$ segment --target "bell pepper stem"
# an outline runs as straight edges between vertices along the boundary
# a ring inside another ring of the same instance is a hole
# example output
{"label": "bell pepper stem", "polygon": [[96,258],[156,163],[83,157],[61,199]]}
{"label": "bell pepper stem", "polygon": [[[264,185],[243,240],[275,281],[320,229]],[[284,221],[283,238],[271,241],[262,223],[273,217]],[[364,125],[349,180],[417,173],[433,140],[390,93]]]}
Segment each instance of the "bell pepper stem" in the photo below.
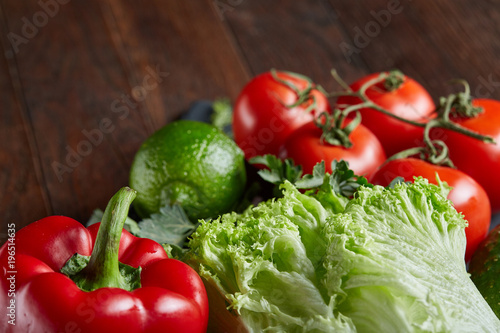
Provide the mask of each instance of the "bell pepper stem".
{"label": "bell pepper stem", "polygon": [[82,290],[93,290],[104,287],[114,287],[123,289],[127,289],[127,283],[120,272],[118,259],[119,247],[123,227],[128,214],[129,208],[136,195],[136,191],[128,187],[124,187],[117,192],[111,199],[108,204],[105,211],[97,234],[95,243],[88,265],[81,271],[73,279]]}

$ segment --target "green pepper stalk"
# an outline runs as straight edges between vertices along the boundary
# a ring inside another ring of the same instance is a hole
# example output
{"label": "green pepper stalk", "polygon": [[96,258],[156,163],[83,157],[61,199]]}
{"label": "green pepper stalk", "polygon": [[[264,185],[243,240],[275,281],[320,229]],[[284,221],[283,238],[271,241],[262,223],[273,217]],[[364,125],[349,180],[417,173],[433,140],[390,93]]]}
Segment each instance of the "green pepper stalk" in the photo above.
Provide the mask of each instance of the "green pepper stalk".
{"label": "green pepper stalk", "polygon": [[113,287],[128,290],[133,290],[140,287],[140,267],[136,269],[119,263],[118,257],[120,241],[124,224],[128,214],[129,208],[136,195],[136,191],[127,187],[121,189],[112,197],[105,210],[90,259],[80,256],[73,260],[80,260],[84,261],[88,260],[88,264],[81,270],[75,274],[69,276],[82,290],[91,291],[99,288],[108,287]]}

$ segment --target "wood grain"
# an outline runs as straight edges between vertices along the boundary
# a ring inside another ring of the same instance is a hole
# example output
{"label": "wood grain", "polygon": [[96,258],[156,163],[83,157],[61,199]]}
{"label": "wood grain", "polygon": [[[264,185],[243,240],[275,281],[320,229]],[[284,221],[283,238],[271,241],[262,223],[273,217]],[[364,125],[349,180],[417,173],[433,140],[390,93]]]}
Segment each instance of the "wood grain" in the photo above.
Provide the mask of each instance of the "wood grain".
{"label": "wood grain", "polygon": [[468,81],[474,94],[480,97],[486,95],[496,98],[500,97],[498,86],[487,85],[484,81],[500,81],[499,68],[500,60],[496,55],[500,50],[500,42],[498,38],[500,28],[497,23],[500,15],[498,7],[491,2],[445,1],[431,2],[368,0],[358,2],[359,9],[354,11],[347,1],[330,0],[331,5],[337,9],[339,19],[343,24],[348,35],[346,42],[355,47],[358,40],[360,52],[356,54],[368,67],[372,72],[398,68],[424,85],[435,99],[461,88],[450,87],[449,82],[454,79],[464,79]]}
{"label": "wood grain", "polygon": [[146,72],[145,67],[150,66],[160,68],[169,75],[157,88],[151,91],[146,104],[153,130],[173,120],[193,102],[198,99],[213,99],[219,97],[235,98],[249,77],[245,65],[240,59],[226,32],[223,24],[209,1],[152,1],[144,2],[109,0],[109,7],[105,11],[108,22],[113,21],[123,44],[123,56],[126,68],[136,75],[130,79],[133,84],[138,84]]}
{"label": "wood grain", "polygon": [[[40,170],[40,164],[37,144],[32,134],[32,124],[23,101],[23,92],[19,84],[18,74],[15,69],[14,58],[10,51],[10,45],[7,39],[7,26],[3,24],[0,27],[1,39],[0,49],[3,55],[0,59],[0,112],[1,116],[0,127],[0,209],[2,221],[0,225],[0,244],[7,240],[7,225],[14,224],[17,230],[31,222],[46,216],[51,210],[43,177]],[[0,16],[2,23],[6,22],[3,8],[0,6]]]}
{"label": "wood grain", "polygon": [[343,54],[337,50],[344,37],[343,27],[338,20],[338,15],[328,2],[322,1],[259,1],[240,1],[239,5],[225,10],[224,14],[247,61],[254,75],[267,71],[272,68],[291,71],[303,74],[330,90],[338,87],[333,80],[330,74],[331,69],[335,68],[346,80],[353,80],[367,72],[365,64],[357,60],[347,63]]}
{"label": "wood grain", "polygon": [[[91,210],[104,204],[113,193],[127,182],[131,151],[135,150],[148,134],[144,123],[138,113],[113,109],[113,102],[131,90],[125,78],[124,71],[119,62],[97,2],[73,1],[60,7],[58,12],[15,54],[17,69],[25,103],[38,149],[40,165],[53,214],[67,215],[82,221],[87,219]],[[36,1],[5,3],[4,8],[9,14],[8,31],[23,32],[23,18],[32,17],[42,10]]]}
{"label": "wood grain", "polygon": [[474,96],[500,99],[500,38],[500,8],[495,1],[470,2],[465,0],[421,1],[399,0],[308,0],[304,1],[224,0],[185,1],[163,0],[135,1],[34,0],[18,1],[0,0],[1,35],[0,84],[0,219],[0,243],[5,240],[6,225],[13,220],[18,228],[49,214],[63,214],[85,222],[94,208],[103,208],[113,193],[128,182],[128,171],[135,153],[143,141],[155,130],[178,117],[195,100],[228,97],[234,100],[245,83],[254,75],[274,68],[293,71],[309,76],[329,90],[338,88],[330,76],[330,69],[336,68],[344,79],[350,82],[367,73],[397,68],[421,82],[435,98],[461,88],[447,84],[452,78],[468,79]]}

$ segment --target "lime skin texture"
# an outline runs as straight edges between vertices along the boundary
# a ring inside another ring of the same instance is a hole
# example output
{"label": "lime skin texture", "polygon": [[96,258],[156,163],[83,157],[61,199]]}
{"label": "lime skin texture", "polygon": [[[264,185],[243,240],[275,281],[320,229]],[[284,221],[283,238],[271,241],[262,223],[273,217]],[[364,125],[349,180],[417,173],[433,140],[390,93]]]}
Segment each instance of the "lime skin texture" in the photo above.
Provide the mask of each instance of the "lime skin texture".
{"label": "lime skin texture", "polygon": [[212,218],[231,210],[244,191],[246,180],[246,173],[243,153],[233,140],[212,125],[202,122],[186,120],[179,120],[168,124],[157,131],[144,142],[137,152],[132,165],[130,175],[130,186],[139,192],[133,205],[138,215],[144,218],[159,211],[162,206],[178,204],[183,207],[190,220],[195,221],[199,219]]}

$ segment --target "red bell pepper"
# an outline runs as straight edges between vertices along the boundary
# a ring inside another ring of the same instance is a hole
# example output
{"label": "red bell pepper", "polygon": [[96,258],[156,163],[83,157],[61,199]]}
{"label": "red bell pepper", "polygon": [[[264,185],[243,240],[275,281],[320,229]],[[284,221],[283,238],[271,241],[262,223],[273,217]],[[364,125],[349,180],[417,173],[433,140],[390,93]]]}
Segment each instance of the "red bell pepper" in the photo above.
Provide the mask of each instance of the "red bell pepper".
{"label": "red bell pepper", "polygon": [[86,228],[71,218],[60,216],[47,217],[22,228],[0,248],[0,308],[0,332],[205,332],[208,320],[208,300],[202,280],[194,270],[182,262],[168,257],[161,245],[149,239],[137,238],[122,228],[130,205],[136,194],[134,190],[123,188],[111,200],[104,214],[102,222]]}

